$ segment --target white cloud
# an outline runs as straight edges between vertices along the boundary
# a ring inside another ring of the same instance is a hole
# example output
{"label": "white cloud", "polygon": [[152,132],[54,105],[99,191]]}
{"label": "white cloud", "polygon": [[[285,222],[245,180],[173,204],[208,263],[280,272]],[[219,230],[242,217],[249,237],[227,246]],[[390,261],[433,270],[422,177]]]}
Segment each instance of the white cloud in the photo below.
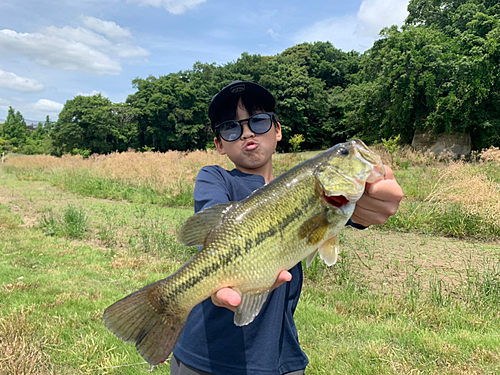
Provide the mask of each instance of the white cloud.
{"label": "white cloud", "polygon": [[296,43],[320,41],[329,41],[337,48],[347,51],[354,50],[362,52],[371,47],[376,39],[378,39],[381,29],[395,24],[401,26],[408,15],[406,10],[409,0],[363,0],[358,11],[357,15],[347,15],[343,17],[333,17],[319,21],[312,25],[301,30],[295,35],[294,40]]}
{"label": "white cloud", "polygon": [[[109,39],[91,30],[80,27],[74,28],[68,27],[58,28],[51,26],[40,29],[38,33],[19,33],[9,29],[0,30],[0,47],[8,51],[24,55],[40,64],[53,68],[68,70],[77,70],[99,75],[118,75],[121,71],[120,58],[128,59],[139,58],[149,55],[148,51],[127,41],[114,43]],[[92,24],[93,28],[98,28],[107,35],[113,34],[113,38],[119,35],[123,38],[127,34],[119,30],[127,31],[113,23],[116,27],[105,21],[93,18],[85,22]]]}
{"label": "white cloud", "polygon": [[188,10],[193,8],[200,4],[205,2],[207,0],[128,0],[129,3],[137,3],[142,6],[150,6],[159,8],[162,7],[172,14],[181,14]]}
{"label": "white cloud", "polygon": [[32,108],[38,111],[52,113],[58,113],[63,109],[64,105],[60,103],[46,99],[39,99],[37,102],[30,105]]}
{"label": "white cloud", "polygon": [[98,33],[103,35],[112,40],[128,39],[132,37],[131,32],[127,29],[123,28],[119,26],[114,22],[101,20],[94,17],[83,17],[83,24],[88,28]]}
{"label": "white cloud", "polygon": [[13,73],[0,70],[0,88],[23,93],[33,93],[42,91],[44,88],[43,84],[34,79],[27,78],[21,77]]}
{"label": "white cloud", "polygon": [[46,99],[40,99],[36,102],[26,103],[24,101],[16,100],[13,98],[6,99],[4,98],[0,98],[0,109],[6,112],[8,111],[9,106],[11,106],[22,114],[25,120],[30,123],[33,122],[44,121],[47,115],[53,120],[57,119],[58,115],[65,106],[61,103]]}
{"label": "white cloud", "polygon": [[[10,52],[15,52],[26,56],[45,66],[68,70],[79,70],[97,74],[118,74],[122,71],[119,62],[112,59],[104,53],[97,50],[90,45],[71,39],[70,32],[65,36],[61,37],[52,32],[57,28],[51,27],[46,29],[41,33],[18,33],[12,30],[0,30],[0,47],[2,47]],[[58,29],[62,32],[69,28]]]}
{"label": "white cloud", "polygon": [[271,28],[267,31],[268,35],[269,33],[273,39],[274,40],[278,40],[279,38],[279,34],[276,32]]}
{"label": "white cloud", "polygon": [[302,30],[295,35],[294,39],[296,43],[323,41],[330,41],[335,47],[344,51],[349,51],[353,50],[360,51],[368,49],[373,43],[374,39],[360,36],[355,34],[357,19],[355,16],[347,16],[349,17],[339,18],[335,17],[320,21],[309,27]]}
{"label": "white cloud", "polygon": [[408,15],[407,7],[409,2],[408,0],[363,0],[357,15],[358,21],[358,26],[355,33],[361,36],[367,36],[376,38],[379,34],[382,28],[394,25],[402,26]]}
{"label": "white cloud", "polygon": [[77,92],[76,96],[92,96],[96,95],[101,94],[101,96],[106,97],[110,97],[107,94],[97,90],[94,90],[89,93]]}

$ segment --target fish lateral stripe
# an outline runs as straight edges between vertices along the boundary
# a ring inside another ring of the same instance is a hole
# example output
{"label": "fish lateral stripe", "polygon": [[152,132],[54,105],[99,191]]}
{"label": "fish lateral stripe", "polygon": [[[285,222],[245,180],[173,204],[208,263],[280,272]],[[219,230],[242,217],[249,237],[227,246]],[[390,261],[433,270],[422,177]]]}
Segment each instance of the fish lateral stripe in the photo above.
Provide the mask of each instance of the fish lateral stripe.
{"label": "fish lateral stripe", "polygon": [[[208,276],[228,266],[237,259],[241,257],[245,252],[243,247],[232,244],[229,249],[229,251],[222,251],[218,252],[214,251],[214,255],[210,256],[200,253],[194,256],[198,256],[201,258],[205,257],[210,259],[210,263],[206,266],[199,269],[198,273],[189,277],[188,279],[175,283],[173,288],[168,294],[172,296],[176,296],[186,292],[190,289],[193,288],[202,282]],[[205,248],[199,251],[208,253],[211,248]]]}

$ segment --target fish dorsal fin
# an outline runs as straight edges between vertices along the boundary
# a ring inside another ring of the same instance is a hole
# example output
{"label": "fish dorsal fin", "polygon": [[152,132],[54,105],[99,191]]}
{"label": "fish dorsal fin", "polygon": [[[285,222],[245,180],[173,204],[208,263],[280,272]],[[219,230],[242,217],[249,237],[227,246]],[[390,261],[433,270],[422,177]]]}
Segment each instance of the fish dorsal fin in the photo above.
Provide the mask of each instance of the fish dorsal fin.
{"label": "fish dorsal fin", "polygon": [[259,313],[269,293],[269,289],[263,293],[259,294],[241,294],[241,303],[237,306],[234,317],[234,324],[237,326],[243,326],[247,325],[252,322]]}
{"label": "fish dorsal fin", "polygon": [[321,259],[329,266],[334,265],[337,261],[339,250],[339,240],[338,235],[330,238],[322,244],[319,250],[319,254]]}
{"label": "fish dorsal fin", "polygon": [[309,267],[312,263],[318,251],[318,249],[317,249],[307,257],[306,263],[306,267]]}
{"label": "fish dorsal fin", "polygon": [[307,243],[310,245],[315,245],[320,243],[327,232],[328,228],[330,224],[328,220],[327,213],[325,210],[304,222],[299,229],[299,238],[302,239],[307,238]]}
{"label": "fish dorsal fin", "polygon": [[193,215],[186,220],[180,229],[178,235],[178,242],[187,246],[200,246],[208,244],[207,238],[212,230],[218,226],[221,223],[225,213],[231,208],[234,202],[230,202],[228,203],[218,204],[205,209]]}

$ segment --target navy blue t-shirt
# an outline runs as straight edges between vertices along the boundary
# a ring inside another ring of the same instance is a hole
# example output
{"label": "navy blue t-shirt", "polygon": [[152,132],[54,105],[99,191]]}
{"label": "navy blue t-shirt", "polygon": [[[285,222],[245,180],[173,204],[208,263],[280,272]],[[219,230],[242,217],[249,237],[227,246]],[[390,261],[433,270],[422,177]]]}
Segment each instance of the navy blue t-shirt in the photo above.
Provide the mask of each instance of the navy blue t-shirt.
{"label": "navy blue t-shirt", "polygon": [[[293,317],[300,295],[303,278],[301,262],[291,269],[292,279],[270,293],[261,311],[254,321],[246,326],[238,327],[233,324],[234,313],[227,309],[215,306],[209,298],[195,307],[190,314],[185,327],[174,349],[175,356],[186,364],[203,371],[218,375],[252,375],[269,374],[278,375],[305,369],[308,363],[307,357],[300,347]],[[261,175],[246,174],[236,170],[228,171],[218,166],[210,166],[202,168],[197,177],[194,194],[196,212],[216,204],[242,200],[266,183]]]}

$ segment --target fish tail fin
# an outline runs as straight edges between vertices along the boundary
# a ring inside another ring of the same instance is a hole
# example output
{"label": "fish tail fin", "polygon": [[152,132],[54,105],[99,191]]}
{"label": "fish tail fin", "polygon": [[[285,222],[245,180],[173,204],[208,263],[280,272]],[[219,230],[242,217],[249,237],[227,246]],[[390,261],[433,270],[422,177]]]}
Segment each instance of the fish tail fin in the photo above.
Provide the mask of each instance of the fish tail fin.
{"label": "fish tail fin", "polygon": [[107,328],[117,336],[125,341],[134,342],[139,353],[150,365],[157,365],[164,362],[168,357],[172,351],[184,327],[187,316],[171,314],[166,313],[165,309],[155,309],[152,304],[149,295],[153,292],[156,285],[154,283],[116,302],[105,310],[103,317]]}

